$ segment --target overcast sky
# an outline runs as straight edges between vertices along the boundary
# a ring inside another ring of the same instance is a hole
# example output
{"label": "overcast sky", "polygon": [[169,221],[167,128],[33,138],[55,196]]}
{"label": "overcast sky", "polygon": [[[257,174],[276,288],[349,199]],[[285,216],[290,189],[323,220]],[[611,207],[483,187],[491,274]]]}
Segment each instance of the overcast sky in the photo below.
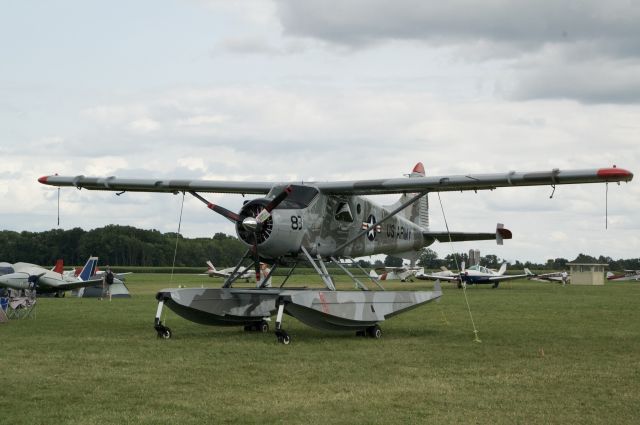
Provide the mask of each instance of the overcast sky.
{"label": "overcast sky", "polygon": [[[582,1],[358,0],[255,1],[167,0],[124,2],[3,0],[0,18],[0,229],[38,231],[57,228],[57,189],[37,184],[37,177],[48,174],[246,180],[331,180],[400,177],[422,160],[429,175],[619,166],[640,173],[640,3],[630,0]],[[476,248],[502,258],[541,261],[558,257],[572,259],[580,253],[625,258],[640,257],[640,183],[609,185],[609,229],[605,229],[605,185],[559,186],[550,200],[551,188],[506,188],[490,192],[441,194],[450,229],[460,231],[490,231],[502,221],[515,237],[500,247],[489,241],[455,245],[456,252]],[[105,193],[65,189],[61,191],[60,227],[89,229],[110,224],[130,225],[168,232],[177,230],[182,195]],[[220,231],[233,234],[233,226],[193,199],[186,198],[182,226],[185,237],[208,236]],[[435,193],[430,196],[432,230],[444,229],[443,216]],[[239,209],[243,198],[213,194],[210,198],[231,209]],[[435,244],[440,256],[451,252],[451,246]]]}

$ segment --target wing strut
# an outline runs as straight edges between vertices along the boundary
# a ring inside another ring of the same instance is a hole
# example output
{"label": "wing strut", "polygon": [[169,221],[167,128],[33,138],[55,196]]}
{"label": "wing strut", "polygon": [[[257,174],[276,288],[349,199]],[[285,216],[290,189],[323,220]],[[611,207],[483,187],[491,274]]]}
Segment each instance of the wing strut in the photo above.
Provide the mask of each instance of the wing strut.
{"label": "wing strut", "polygon": [[333,256],[329,258],[343,271],[355,282],[357,288],[362,290],[365,291],[370,290],[347,269],[334,257]]}
{"label": "wing strut", "polygon": [[[383,218],[378,222],[375,223],[376,226],[379,225],[393,217],[406,208],[417,201],[429,192],[425,191],[418,194],[394,210],[388,215]],[[359,238],[367,234],[370,230],[368,227],[362,231],[352,238],[346,242],[342,244],[335,249],[335,252],[339,252]]]}

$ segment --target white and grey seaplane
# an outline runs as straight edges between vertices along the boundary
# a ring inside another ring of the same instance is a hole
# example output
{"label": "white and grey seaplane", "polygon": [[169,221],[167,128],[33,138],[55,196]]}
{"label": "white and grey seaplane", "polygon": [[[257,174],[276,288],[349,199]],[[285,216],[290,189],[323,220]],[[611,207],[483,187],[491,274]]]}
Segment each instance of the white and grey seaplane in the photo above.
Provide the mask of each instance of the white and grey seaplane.
{"label": "white and grey seaplane", "polygon": [[[379,323],[395,315],[439,298],[442,294],[438,282],[432,291],[399,291],[371,290],[347,269],[340,260],[383,253],[410,259],[417,257],[421,249],[437,241],[445,242],[511,239],[511,232],[499,224],[493,233],[433,231],[429,229],[427,196],[428,192],[490,190],[501,187],[616,182],[629,181],[634,177],[631,172],[620,168],[527,172],[511,172],[496,174],[426,176],[422,163],[418,163],[408,178],[323,182],[289,182],[285,183],[190,180],[136,179],[111,177],[59,176],[42,176],[38,182],[49,185],[111,191],[189,193],[235,224],[238,237],[247,247],[246,253],[220,288],[192,288],[164,289],[157,293],[158,306],[154,326],[159,337],[171,338],[171,330],[161,322],[162,309],[165,305],[182,317],[195,322],[210,325],[243,326],[247,329],[268,331],[267,319],[276,313],[275,330],[278,341],[287,345],[291,339],[282,326],[284,312],[311,326],[329,330],[352,330],[357,334],[379,338],[381,334]],[[289,271],[280,288],[232,288],[235,278],[251,268],[255,269],[256,281],[260,282],[260,261],[271,264],[271,274],[280,265],[290,266]],[[301,260],[309,262],[324,282],[325,289],[290,289],[282,287]],[[238,213],[207,201],[200,193],[258,194],[263,196],[245,203]],[[332,277],[324,265],[331,261],[353,280],[358,289],[354,291],[337,291]],[[380,206],[363,195],[402,194],[394,205]]]}

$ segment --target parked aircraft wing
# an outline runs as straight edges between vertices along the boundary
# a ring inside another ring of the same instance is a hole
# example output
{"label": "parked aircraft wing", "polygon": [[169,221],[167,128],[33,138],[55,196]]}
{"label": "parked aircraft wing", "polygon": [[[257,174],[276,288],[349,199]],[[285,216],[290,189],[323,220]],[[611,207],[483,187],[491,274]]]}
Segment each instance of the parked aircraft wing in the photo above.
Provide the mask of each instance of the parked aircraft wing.
{"label": "parked aircraft wing", "polygon": [[521,274],[519,275],[502,275],[492,276],[488,278],[489,281],[498,282],[507,280],[511,280],[525,278],[530,278],[534,276],[535,275],[529,274]]}
{"label": "parked aircraft wing", "polygon": [[95,285],[102,284],[102,278],[98,279],[80,280],[73,282],[67,282],[61,283],[54,285],[47,285],[47,281],[40,280],[38,284],[41,287],[45,287],[61,291],[66,291]]}
{"label": "parked aircraft wing", "polygon": [[453,281],[459,281],[460,279],[460,275],[446,276],[434,274],[416,274],[416,278],[421,280],[438,281],[436,280]]}
{"label": "parked aircraft wing", "polygon": [[[557,169],[549,171],[519,172],[512,171],[507,173],[454,175],[422,177],[324,182],[304,183],[315,187],[328,194],[387,194],[392,193],[457,191],[494,189],[498,187],[548,185],[615,182],[628,181],[632,180],[633,174],[627,170],[613,167],[607,168],[562,171]],[[52,175],[39,178],[40,183],[55,186],[66,186],[96,190],[150,192],[174,192],[187,191],[221,193],[258,194],[266,194],[278,182],[245,182],[202,180],[156,179],[140,179],[109,177],[62,176]]]}

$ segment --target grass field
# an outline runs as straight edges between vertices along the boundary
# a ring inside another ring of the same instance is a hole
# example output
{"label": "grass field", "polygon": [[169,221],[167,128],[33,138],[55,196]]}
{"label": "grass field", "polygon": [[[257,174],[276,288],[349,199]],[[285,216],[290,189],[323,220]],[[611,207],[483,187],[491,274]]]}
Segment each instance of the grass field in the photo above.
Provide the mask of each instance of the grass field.
{"label": "grass field", "polygon": [[[171,284],[169,274],[134,274],[127,279],[133,298],[108,301],[72,298],[39,300],[37,318],[0,324],[0,362],[4,376],[0,385],[0,424],[129,424],[275,423],[338,424],[363,423],[619,424],[640,422],[640,283],[609,283],[604,287],[562,287],[556,284],[522,281],[503,283],[496,291],[487,286],[471,287],[467,292],[482,343],[475,342],[462,291],[445,287],[443,299],[381,323],[384,336],[378,340],[316,330],[285,316],[284,326],[292,337],[291,346],[278,345],[273,334],[244,333],[241,329],[208,327],[185,321],[167,310],[166,319],[175,336],[170,340],[158,340],[152,326],[156,308],[154,296],[157,289],[184,284],[195,287],[212,279],[177,275]],[[432,285],[422,283],[386,285],[388,289],[404,288],[423,289]]]}

